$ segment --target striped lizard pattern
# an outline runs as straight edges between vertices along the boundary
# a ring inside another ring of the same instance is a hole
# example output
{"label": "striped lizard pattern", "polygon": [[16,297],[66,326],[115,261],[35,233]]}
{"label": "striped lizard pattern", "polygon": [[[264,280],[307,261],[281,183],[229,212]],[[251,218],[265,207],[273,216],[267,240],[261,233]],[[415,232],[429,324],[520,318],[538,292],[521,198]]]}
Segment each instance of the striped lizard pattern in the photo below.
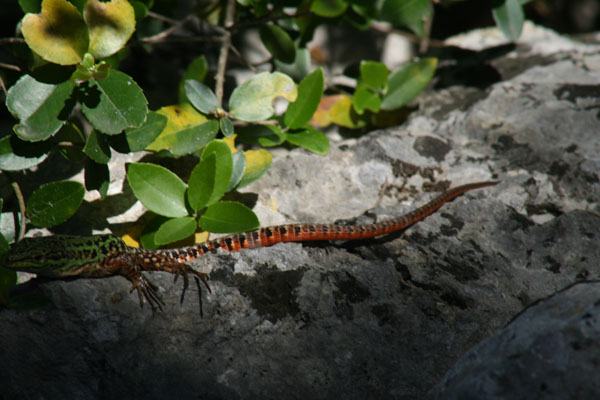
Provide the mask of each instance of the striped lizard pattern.
{"label": "striped lizard pattern", "polygon": [[488,181],[467,184],[448,190],[424,205],[408,213],[393,219],[365,225],[299,224],[291,224],[266,227],[243,233],[223,237],[192,246],[175,249],[148,250],[128,246],[118,237],[111,235],[98,235],[86,237],[59,235],[24,239],[16,243],[0,265],[10,269],[34,273],[39,276],[51,278],[63,278],[72,277],[95,278],[120,275],[128,279],[132,284],[130,292],[136,290],[142,307],[144,297],[154,311],[157,307],[162,310],[163,302],[158,294],[157,287],[144,276],[143,271],[165,271],[183,277],[184,285],[181,303],[188,285],[188,274],[193,275],[200,292],[200,280],[210,290],[207,280],[208,275],[195,270],[186,263],[207,253],[222,249],[232,252],[239,250],[270,246],[278,243],[329,240],[355,240],[366,239],[402,230],[420,221],[440,208],[444,204],[468,191],[497,184],[497,182]]}

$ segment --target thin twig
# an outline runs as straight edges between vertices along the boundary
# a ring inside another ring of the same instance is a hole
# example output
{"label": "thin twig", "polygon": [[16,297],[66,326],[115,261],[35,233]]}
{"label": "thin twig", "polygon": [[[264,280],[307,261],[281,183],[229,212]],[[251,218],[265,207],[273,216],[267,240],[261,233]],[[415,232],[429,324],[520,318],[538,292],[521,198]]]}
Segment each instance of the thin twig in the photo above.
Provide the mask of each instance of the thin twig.
{"label": "thin twig", "polygon": [[[423,39],[415,35],[408,32],[382,26],[379,24],[372,24],[371,29],[375,31],[380,33],[387,34],[394,33],[404,37],[411,42],[416,44],[420,44]],[[428,37],[428,46],[439,47],[446,47],[447,45],[445,42]]]}
{"label": "thin twig", "polygon": [[142,42],[147,43],[154,43],[162,41],[167,37],[171,35],[178,29],[181,27],[193,17],[190,15],[179,21],[174,21],[173,25],[169,28],[155,35],[141,39]]}
{"label": "thin twig", "polygon": [[[231,33],[228,29],[224,34],[220,49],[217,69],[217,73],[215,77],[215,84],[216,82],[215,92],[218,102],[219,107],[222,108],[222,103],[224,91],[224,87],[225,73],[228,55],[231,43]],[[227,3],[225,13],[224,27],[227,29],[231,27],[234,21],[235,13],[235,0],[228,0]]]}
{"label": "thin twig", "polygon": [[177,25],[181,21],[173,19],[151,11],[148,11],[147,14],[149,17],[157,19],[161,21],[166,22],[172,25]]}
{"label": "thin twig", "polygon": [[242,21],[237,23],[233,25],[228,29],[233,32],[238,30],[250,27],[261,25],[265,23],[277,21],[283,19],[290,19],[297,18],[310,15],[311,13],[310,11],[307,11],[294,14],[286,14],[284,13],[281,15],[258,18],[246,21]]}
{"label": "thin twig", "polygon": [[13,70],[20,72],[22,71],[21,68],[15,65],[3,63],[0,63],[0,68],[10,69]]}
{"label": "thin twig", "polygon": [[18,43],[25,43],[25,40],[22,38],[14,37],[11,37],[7,38],[0,38],[0,45]]}
{"label": "thin twig", "polygon": [[4,93],[5,97],[8,97],[8,92],[3,78],[0,75],[0,85]]}
{"label": "thin twig", "polygon": [[261,125],[265,126],[272,125],[278,125],[279,121],[275,120],[271,120],[257,121],[249,122],[237,120],[233,121],[233,126],[241,127],[251,125]]}
{"label": "thin twig", "polygon": [[258,72],[257,68],[248,61],[234,45],[231,45],[230,48],[233,53],[242,61],[242,63],[254,73],[258,73]]}
{"label": "thin twig", "polygon": [[[19,207],[19,219],[18,223],[19,227],[16,239],[15,241],[20,241],[24,237],[26,224],[25,219],[25,212],[26,208],[24,198],[22,192],[18,183],[9,175],[6,176],[11,180],[11,185],[16,196]],[[6,170],[4,173],[6,174]]]}
{"label": "thin twig", "polygon": [[430,40],[432,23],[433,19],[433,5],[430,1],[428,5],[430,13],[429,12],[430,17],[423,21],[424,23],[424,36],[420,44],[419,49],[419,54],[425,54],[429,46]]}
{"label": "thin twig", "polygon": [[216,43],[222,41],[222,37],[212,36],[204,36],[184,37],[178,36],[176,37],[167,37],[160,39],[156,39],[146,40],[149,38],[143,38],[138,41],[133,43],[133,45],[139,45],[149,42],[153,44],[180,43],[205,42],[211,42]]}

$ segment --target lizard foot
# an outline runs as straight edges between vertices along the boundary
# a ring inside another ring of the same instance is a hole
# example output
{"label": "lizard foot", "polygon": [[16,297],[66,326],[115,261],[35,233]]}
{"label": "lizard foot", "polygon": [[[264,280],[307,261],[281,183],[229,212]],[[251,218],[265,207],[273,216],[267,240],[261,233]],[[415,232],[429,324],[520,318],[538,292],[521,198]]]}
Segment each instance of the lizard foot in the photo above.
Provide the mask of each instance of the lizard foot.
{"label": "lizard foot", "polygon": [[145,298],[152,309],[153,313],[156,312],[156,307],[161,311],[164,304],[158,292],[158,287],[149,280],[140,272],[131,270],[124,273],[124,275],[132,284],[130,291],[130,293],[136,290],[137,292],[141,307],[143,308],[143,299]]}
{"label": "lizard foot", "polygon": [[208,274],[198,272],[189,266],[185,264],[176,264],[171,267],[171,272],[175,274],[174,281],[177,281],[178,277],[183,276],[184,284],[180,300],[180,304],[183,304],[185,293],[189,285],[188,273],[193,274],[198,290],[200,313],[201,317],[203,315],[202,304],[202,299],[200,281],[201,281],[207,289],[210,294],[211,292],[210,286],[208,284]]}

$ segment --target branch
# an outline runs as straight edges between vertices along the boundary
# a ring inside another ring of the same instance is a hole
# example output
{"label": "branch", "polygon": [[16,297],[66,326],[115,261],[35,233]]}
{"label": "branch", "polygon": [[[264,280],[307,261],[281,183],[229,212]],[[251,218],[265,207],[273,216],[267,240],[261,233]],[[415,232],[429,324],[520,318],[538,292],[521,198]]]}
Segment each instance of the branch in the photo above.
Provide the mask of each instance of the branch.
{"label": "branch", "polygon": [[0,68],[2,68],[14,70],[20,72],[22,71],[20,67],[15,65],[3,63],[0,63]]}
{"label": "branch", "polygon": [[[166,19],[166,21],[172,24],[171,27],[155,35],[141,39],[140,41],[146,43],[151,43],[163,41],[167,37],[171,35],[178,29],[181,27],[193,17],[190,15],[179,21],[172,20]],[[158,18],[159,15],[153,13],[153,16],[158,19],[165,21],[165,19]]]}
{"label": "branch", "polygon": [[19,208],[19,220],[15,222],[18,224],[18,229],[15,233],[15,242],[20,241],[23,237],[25,233],[26,223],[25,213],[26,211],[26,207],[23,195],[19,185],[14,178],[12,174],[7,171],[2,171],[2,172],[10,182],[11,186],[16,197]]}
{"label": "branch", "polygon": [[147,11],[147,16],[151,17],[170,24],[173,25],[177,25],[181,22],[180,21],[173,19],[170,18],[154,12],[152,11]]}
{"label": "branch", "polygon": [[282,15],[258,18],[248,21],[242,21],[235,24],[228,28],[231,31],[236,31],[244,28],[256,26],[261,25],[265,23],[277,21],[283,19],[291,19],[298,18],[306,16],[311,15],[311,11],[306,11],[293,14],[287,14],[283,13]]}
{"label": "branch", "polygon": [[[222,108],[223,93],[226,67],[228,54],[231,44],[231,32],[228,30],[223,33],[223,38],[220,49],[216,75],[215,78],[216,83],[215,92],[218,102],[219,107]],[[228,0],[226,7],[224,25],[225,29],[229,29],[233,25],[235,13],[235,0]]]}
{"label": "branch", "polygon": [[25,43],[25,40],[22,38],[14,37],[11,37],[7,38],[0,38],[0,45],[16,43]]}
{"label": "branch", "polygon": [[[405,31],[403,31],[379,24],[372,24],[371,29],[376,32],[386,34],[394,33],[404,37],[412,43],[414,43],[420,46],[424,39]],[[427,47],[445,47],[448,45],[444,42],[439,40],[433,39],[427,35]]]}

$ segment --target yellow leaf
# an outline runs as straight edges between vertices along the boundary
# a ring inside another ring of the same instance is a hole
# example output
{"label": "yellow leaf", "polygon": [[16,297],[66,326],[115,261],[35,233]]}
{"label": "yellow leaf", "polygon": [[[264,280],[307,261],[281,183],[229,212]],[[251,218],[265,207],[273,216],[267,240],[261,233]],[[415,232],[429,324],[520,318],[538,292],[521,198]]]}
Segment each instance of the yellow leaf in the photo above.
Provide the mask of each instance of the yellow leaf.
{"label": "yellow leaf", "polygon": [[235,139],[237,135],[235,134],[234,134],[230,137],[226,137],[222,139],[229,147],[233,155],[234,154],[238,151],[237,150],[235,147]]}
{"label": "yellow leaf", "polygon": [[89,35],[90,39],[89,52],[97,59],[105,58],[113,54],[122,49],[135,30],[135,15],[134,10],[130,3],[126,0],[113,0],[109,2],[102,2],[99,0],[89,0],[86,4],[84,10],[84,18],[89,28]]}
{"label": "yellow leaf", "polygon": [[77,9],[72,4],[65,0],[44,0],[41,5],[41,14],[34,14],[28,13],[24,18],[22,24],[22,32],[26,42],[32,50],[46,60],[61,65],[71,65],[79,63],[82,59],[89,46],[89,38],[88,29],[83,18]]}
{"label": "yellow leaf", "polygon": [[156,140],[146,147],[146,150],[157,151],[171,149],[177,141],[176,136],[179,132],[185,129],[200,125],[208,120],[203,114],[196,111],[190,103],[185,103],[187,104],[167,106],[163,107],[156,112],[168,118],[168,120],[165,127]]}
{"label": "yellow leaf", "polygon": [[341,95],[334,95],[330,96],[323,96],[318,107],[311,120],[310,123],[315,126],[320,127],[326,127],[331,124],[331,120],[329,112],[332,106],[344,96]]}
{"label": "yellow leaf", "polygon": [[194,243],[197,244],[206,242],[209,239],[210,233],[206,231],[199,231],[201,232],[196,232],[194,235]]}
{"label": "yellow leaf", "polygon": [[257,150],[249,150],[244,152],[246,160],[246,167],[242,178],[238,186],[240,188],[258,179],[267,171],[271,164],[272,158],[271,154],[267,151],[263,149]]}
{"label": "yellow leaf", "polygon": [[355,128],[359,126],[352,114],[352,99],[348,96],[342,96],[340,100],[333,105],[329,111],[331,122],[337,125],[349,128]]}
{"label": "yellow leaf", "polygon": [[344,95],[335,95],[333,96],[324,96],[321,101],[317,110],[311,120],[311,124],[320,127],[325,127],[333,123],[337,125],[349,128],[355,128],[364,126],[365,122],[359,119],[352,109],[352,100],[350,96]]}
{"label": "yellow leaf", "polygon": [[134,247],[140,247],[139,238],[141,237],[143,230],[141,225],[136,224],[131,226],[127,231],[121,238],[127,246]]}
{"label": "yellow leaf", "polygon": [[132,247],[140,247],[140,245],[138,241],[132,236],[130,234],[126,234],[121,237],[121,239],[124,241],[127,246]]}

